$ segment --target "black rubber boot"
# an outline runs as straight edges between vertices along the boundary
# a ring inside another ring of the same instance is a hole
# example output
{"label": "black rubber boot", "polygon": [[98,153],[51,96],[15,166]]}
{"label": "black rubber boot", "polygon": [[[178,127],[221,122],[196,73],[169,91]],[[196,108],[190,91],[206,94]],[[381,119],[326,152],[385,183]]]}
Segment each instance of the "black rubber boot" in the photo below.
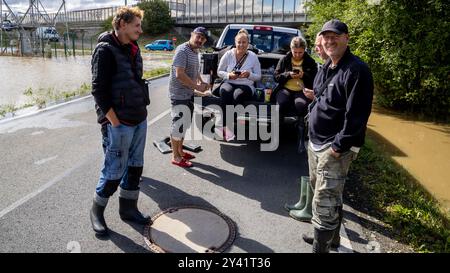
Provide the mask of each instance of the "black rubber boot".
{"label": "black rubber boot", "polygon": [[330,249],[330,247],[334,232],[334,230],[320,230],[316,228],[314,230],[314,239],[312,252],[315,253],[328,253]]}
{"label": "black rubber boot", "polygon": [[[340,237],[338,234],[336,237],[336,233],[334,233],[332,241],[330,246],[332,249],[336,249],[339,248],[340,244]],[[303,240],[307,243],[312,245],[314,240],[314,237],[312,236],[306,235],[308,234],[303,234],[302,237]],[[333,231],[336,232],[336,231],[337,230]]]}
{"label": "black rubber boot", "polygon": [[[343,216],[342,206],[339,206],[338,208],[339,218],[339,222],[337,227],[334,231],[332,240],[331,244],[331,248],[334,249],[336,249],[340,247],[340,230],[342,222]],[[306,234],[304,234],[303,233],[302,238],[305,242],[309,244],[313,244],[314,239],[315,238]]]}
{"label": "black rubber boot", "polygon": [[104,214],[105,206],[101,206],[94,201],[90,212],[90,218],[92,227],[96,234],[101,235],[105,235],[108,233],[108,229],[104,218]]}
{"label": "black rubber boot", "polygon": [[125,221],[129,221],[140,224],[151,224],[151,221],[149,216],[144,215],[140,212],[139,211],[137,207],[137,200],[121,198],[119,196],[119,210],[120,218]]}

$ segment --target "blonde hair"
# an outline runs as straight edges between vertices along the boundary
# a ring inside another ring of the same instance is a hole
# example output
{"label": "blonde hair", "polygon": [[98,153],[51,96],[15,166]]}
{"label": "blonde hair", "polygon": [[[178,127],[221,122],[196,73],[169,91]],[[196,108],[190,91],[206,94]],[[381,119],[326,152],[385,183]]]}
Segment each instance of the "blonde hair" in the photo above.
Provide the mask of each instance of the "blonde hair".
{"label": "blonde hair", "polygon": [[290,46],[291,50],[293,48],[301,48],[306,49],[306,42],[302,37],[298,36],[296,37],[294,37],[291,41]]}
{"label": "blonde hair", "polygon": [[236,41],[239,37],[244,36],[247,38],[248,42],[250,42],[249,34],[247,30],[243,28],[241,29],[240,29],[235,37],[235,39]]}
{"label": "blonde hair", "polygon": [[117,11],[112,21],[112,25],[115,30],[118,30],[120,26],[120,20],[124,20],[126,23],[130,23],[137,17],[142,20],[144,16],[144,11],[137,7],[133,7],[123,6],[125,7],[120,7]]}

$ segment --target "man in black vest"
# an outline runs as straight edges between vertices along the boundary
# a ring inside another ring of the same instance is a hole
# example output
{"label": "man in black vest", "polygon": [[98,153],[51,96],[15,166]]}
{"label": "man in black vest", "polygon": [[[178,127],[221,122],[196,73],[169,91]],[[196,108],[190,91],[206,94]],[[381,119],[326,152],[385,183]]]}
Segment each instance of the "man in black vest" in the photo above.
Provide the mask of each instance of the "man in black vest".
{"label": "man in black vest", "polygon": [[333,19],[324,24],[320,33],[322,37],[321,44],[329,57],[314,79],[314,95],[317,99],[311,105],[309,120],[309,135],[308,154],[310,181],[314,192],[312,207],[313,216],[311,221],[314,228],[314,237],[302,236],[307,243],[313,243],[313,252],[328,252],[331,246],[338,247],[340,243],[339,231],[342,221],[343,192],[345,181],[351,162],[356,159],[358,152],[364,141],[366,128],[371,109],[374,88],[372,75],[368,65],[351,53],[348,45],[349,37],[347,25],[339,20]]}
{"label": "man in black vest", "polygon": [[150,103],[148,89],[142,79],[143,73],[143,64],[139,48],[136,41],[142,33],[141,23],[143,16],[143,11],[136,7],[121,7],[115,15],[112,24],[114,29],[112,33],[106,32],[100,35],[92,59],[92,93],[95,99],[98,122],[102,125],[103,145],[105,156],[90,215],[91,223],[94,230],[98,235],[104,235],[109,232],[104,218],[104,211],[109,199],[119,186],[119,212],[121,219],[141,224],[150,223],[149,217],[141,214],[137,207],[140,179],[143,169],[143,158],[147,129],[147,105]]}

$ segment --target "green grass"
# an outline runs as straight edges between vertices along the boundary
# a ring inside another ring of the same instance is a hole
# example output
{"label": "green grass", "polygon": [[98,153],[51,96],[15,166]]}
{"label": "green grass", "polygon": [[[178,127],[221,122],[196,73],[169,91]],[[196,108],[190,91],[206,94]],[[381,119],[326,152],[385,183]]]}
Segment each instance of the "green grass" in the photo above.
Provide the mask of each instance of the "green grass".
{"label": "green grass", "polygon": [[52,102],[67,101],[77,97],[83,96],[89,94],[91,91],[91,86],[85,83],[83,83],[80,87],[75,90],[59,92],[57,92],[52,88],[41,88],[34,90],[31,88],[26,89],[23,93],[25,96],[29,97],[29,101],[25,104],[20,106],[17,106],[13,104],[0,105],[0,117],[4,117],[8,113],[13,113],[19,110],[30,107],[36,106],[40,109],[46,107],[46,105],[52,103]]}
{"label": "green grass", "polygon": [[28,88],[23,94],[30,98],[28,105],[36,106],[39,108],[44,108],[48,104],[53,102],[62,101],[67,101],[73,98],[89,94],[91,91],[91,86],[85,83],[83,83],[80,87],[75,90],[59,92],[57,92],[52,88],[40,88],[37,90],[33,90],[32,88]]}
{"label": "green grass", "polygon": [[15,112],[17,109],[15,105],[13,104],[6,104],[4,105],[0,105],[0,117],[4,117],[7,113]]}
{"label": "green grass", "polygon": [[158,68],[147,71],[144,71],[143,78],[147,79],[159,76],[165,74],[170,73],[170,67],[165,67],[167,68]]}
{"label": "green grass", "polygon": [[352,164],[349,182],[355,184],[359,188],[354,195],[360,205],[367,207],[370,212],[383,220],[395,235],[397,240],[409,244],[416,252],[450,252],[450,231],[449,227],[450,215],[441,208],[437,202],[419,184],[410,174],[390,158],[388,154],[378,146],[375,140],[368,136],[365,144],[362,148],[356,161]]}

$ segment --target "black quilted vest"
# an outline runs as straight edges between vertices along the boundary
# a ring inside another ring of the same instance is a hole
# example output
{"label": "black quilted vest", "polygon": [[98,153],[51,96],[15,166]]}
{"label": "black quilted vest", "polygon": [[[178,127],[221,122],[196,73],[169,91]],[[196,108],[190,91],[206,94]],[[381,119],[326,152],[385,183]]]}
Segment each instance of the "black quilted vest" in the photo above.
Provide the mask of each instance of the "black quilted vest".
{"label": "black quilted vest", "polygon": [[134,68],[131,55],[126,48],[112,45],[106,42],[102,42],[97,45],[98,48],[100,46],[108,48],[113,53],[116,64],[116,73],[112,76],[111,92],[112,96],[113,108],[120,121],[130,125],[136,125],[146,119],[147,115],[147,111],[146,107],[149,103],[148,98],[148,92],[147,87],[142,79],[143,63],[139,48],[134,61]]}

